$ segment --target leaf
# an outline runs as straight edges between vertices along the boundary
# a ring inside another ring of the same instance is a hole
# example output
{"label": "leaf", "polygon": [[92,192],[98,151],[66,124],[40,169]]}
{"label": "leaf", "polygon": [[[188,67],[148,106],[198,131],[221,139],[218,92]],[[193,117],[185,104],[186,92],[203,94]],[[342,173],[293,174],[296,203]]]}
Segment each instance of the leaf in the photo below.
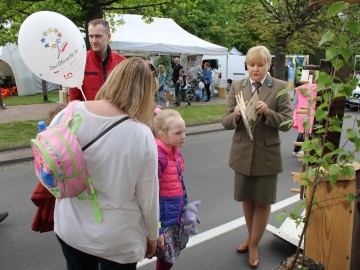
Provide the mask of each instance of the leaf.
{"label": "leaf", "polygon": [[322,37],[319,43],[319,47],[320,47],[325,43],[333,40],[335,35],[330,31],[329,31],[325,33]]}
{"label": "leaf", "polygon": [[358,35],[359,31],[360,25],[359,21],[351,20],[349,20],[346,25],[348,29],[351,33],[351,34],[356,35]]}
{"label": "leaf", "polygon": [[352,177],[355,173],[354,166],[344,166],[342,169],[341,175],[343,176]]}
{"label": "leaf", "polygon": [[334,144],[329,141],[327,142],[325,143],[327,144],[325,144],[327,148],[331,151],[334,151],[335,147]]}
{"label": "leaf", "polygon": [[333,175],[330,175],[329,178],[331,184],[334,185],[337,181],[337,176]]}
{"label": "leaf", "polygon": [[350,202],[354,201],[355,197],[355,194],[353,193],[347,193],[346,195],[345,193],[345,198]]}
{"label": "leaf", "polygon": [[335,2],[331,4],[326,15],[328,17],[332,17],[339,14],[340,13],[346,8],[346,5],[343,3]]}
{"label": "leaf", "polygon": [[335,47],[331,47],[327,49],[326,52],[326,60],[331,60],[336,57],[337,57],[337,56],[339,53],[339,49]]}
{"label": "leaf", "polygon": [[357,134],[355,130],[353,129],[348,129],[346,134],[346,138],[350,139],[353,138],[357,137]]}
{"label": "leaf", "polygon": [[337,164],[334,164],[329,166],[329,171],[330,175],[335,175],[335,176],[339,173],[341,169]]}
{"label": "leaf", "polygon": [[285,220],[289,215],[289,213],[285,212],[284,212],[280,214],[276,217],[276,221],[279,222]]}
{"label": "leaf", "polygon": [[288,125],[290,127],[293,125],[294,121],[294,119],[290,119],[290,120],[285,121],[280,124],[280,128],[281,126]]}
{"label": "leaf", "polygon": [[277,98],[285,94],[289,93],[289,91],[293,91],[295,89],[291,88],[286,88],[278,92],[277,96],[275,97]]}
{"label": "leaf", "polygon": [[324,119],[327,115],[327,112],[318,110],[316,110],[314,115],[315,115],[316,120],[320,121],[320,120]]}

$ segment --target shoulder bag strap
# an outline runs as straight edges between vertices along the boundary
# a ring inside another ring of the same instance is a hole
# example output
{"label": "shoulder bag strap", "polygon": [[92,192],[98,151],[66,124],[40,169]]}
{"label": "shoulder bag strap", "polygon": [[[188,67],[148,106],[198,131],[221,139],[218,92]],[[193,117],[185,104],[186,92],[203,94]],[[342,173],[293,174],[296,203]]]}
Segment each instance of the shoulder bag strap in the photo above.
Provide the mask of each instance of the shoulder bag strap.
{"label": "shoulder bag strap", "polygon": [[103,131],[95,138],[90,142],[83,147],[82,150],[83,151],[84,151],[99,139],[113,128],[129,118],[130,117],[126,116],[119,120],[114,123]]}

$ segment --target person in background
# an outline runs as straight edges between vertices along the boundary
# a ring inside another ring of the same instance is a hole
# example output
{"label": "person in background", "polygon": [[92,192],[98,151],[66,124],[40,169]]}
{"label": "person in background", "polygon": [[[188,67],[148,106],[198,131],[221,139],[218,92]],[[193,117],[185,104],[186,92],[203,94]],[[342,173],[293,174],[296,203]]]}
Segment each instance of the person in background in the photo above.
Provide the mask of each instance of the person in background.
{"label": "person in background", "polygon": [[355,70],[354,74],[354,78],[358,78],[356,79],[360,80],[360,74],[358,70]]}
{"label": "person in background", "polygon": [[[267,73],[271,65],[271,55],[268,49],[263,46],[251,47],[246,56],[246,61],[249,77],[232,83],[227,103],[227,109],[222,119],[222,123],[225,129],[235,129],[230,154],[229,165],[235,172],[234,183],[234,197],[235,201],[241,201],[248,231],[248,237],[235,249],[239,253],[249,252],[248,259],[250,267],[254,269],[258,267],[260,262],[259,255],[259,243],[265,230],[270,215],[271,205],[276,202],[277,181],[278,173],[283,171],[280,144],[279,131],[286,131],[290,129],[289,125],[280,126],[282,122],[292,119],[292,113],[289,94],[276,96],[281,90],[287,88],[286,82],[273,78]],[[242,92],[246,105],[256,90],[254,85],[260,85],[259,94],[259,101],[255,108],[260,118],[253,131],[254,141],[251,140],[242,120],[241,113],[234,96]]]}
{"label": "person in background", "polygon": [[[1,89],[0,91],[0,110],[3,109],[7,109],[4,103],[3,102],[1,93]],[[2,72],[0,70],[0,88],[4,87],[3,86],[3,81],[5,77],[4,76]]]}
{"label": "person in background", "polygon": [[166,76],[165,69],[164,65],[159,65],[158,68],[159,73],[158,76],[159,87],[158,94],[158,107],[161,108],[162,108],[162,101],[166,102],[165,103],[166,108],[167,107],[169,106],[169,102],[166,98],[164,93],[164,89],[166,80]]}
{"label": "person in background", "polygon": [[179,58],[175,58],[174,61],[173,69],[172,80],[174,84],[175,92],[175,102],[173,103],[175,106],[178,101],[179,97],[179,90],[180,86],[179,75],[180,70],[184,68],[183,67],[180,63],[180,59]]}
{"label": "person in background", "polygon": [[[100,264],[102,270],[118,269],[135,270],[137,262],[141,261],[144,257],[151,258],[155,251],[159,233],[158,229],[159,213],[158,156],[156,144],[153,134],[150,128],[154,119],[153,102],[154,93],[158,86],[157,81],[146,61],[137,57],[133,57],[122,62],[115,68],[97,94],[94,101],[78,102],[75,107],[74,114],[82,115],[82,122],[75,133],[82,147],[114,123],[127,116],[131,117],[111,130],[84,152],[84,158],[98,196],[99,206],[103,221],[99,223],[94,219],[92,203],[87,200],[79,200],[75,198],[56,200],[54,218],[54,230],[61,246],[66,260],[68,269],[85,270],[97,270]],[[51,122],[50,127],[59,124],[64,116],[66,110],[62,110]]]}
{"label": "person in background", "polygon": [[0,222],[1,222],[7,218],[8,214],[8,212],[3,212],[5,213],[0,213]]}
{"label": "person in background", "polygon": [[176,107],[180,106],[180,105],[182,101],[186,101],[187,103],[186,107],[187,106],[192,106],[190,101],[187,95],[187,77],[185,73],[185,69],[181,69],[179,73],[179,92],[178,99],[175,104]]}
{"label": "person in background", "polygon": [[212,81],[212,73],[209,62],[205,62],[204,65],[203,73],[202,77],[205,85],[205,89],[207,94],[207,100],[206,98],[205,102],[209,102],[210,100],[211,95],[210,88]]}
{"label": "person in background", "polygon": [[158,246],[155,255],[157,257],[156,270],[166,270],[171,269],[180,253],[183,234],[183,223],[181,219],[184,207],[187,203],[187,198],[183,179],[184,163],[183,157],[179,149],[185,142],[185,122],[177,111],[172,109],[168,109],[162,111],[155,116],[153,130],[155,136],[158,149],[158,169],[160,202],[160,224]]}
{"label": "person in background", "polygon": [[126,59],[123,55],[111,51],[110,47],[108,43],[111,38],[110,27],[107,21],[100,19],[96,19],[89,22],[88,27],[88,35],[91,48],[87,53],[82,90],[85,96],[84,98],[79,88],[69,88],[69,95],[70,101],[77,100],[94,100],[97,93],[113,69],[121,62]]}
{"label": "person in background", "polygon": [[[306,117],[306,114],[298,114],[297,111],[302,109],[300,107],[306,107],[310,105],[310,117],[309,122],[310,120],[309,133],[309,139],[312,138],[311,134],[314,120],[315,102],[311,102],[317,96],[316,87],[317,89],[316,80],[316,74],[314,70],[310,70],[308,74],[313,76],[313,82],[311,86],[312,91],[311,92],[311,98],[307,94],[303,95],[303,90],[308,94],[309,83],[306,83],[296,88],[295,89],[294,97],[292,103],[293,116],[294,122],[292,127],[298,131],[298,135],[296,141],[297,142],[304,142],[304,117]],[[301,151],[301,146],[295,146],[292,153],[295,158],[298,154],[302,155],[304,151]],[[303,160],[300,157],[299,161]],[[311,105],[309,103],[310,101]]]}

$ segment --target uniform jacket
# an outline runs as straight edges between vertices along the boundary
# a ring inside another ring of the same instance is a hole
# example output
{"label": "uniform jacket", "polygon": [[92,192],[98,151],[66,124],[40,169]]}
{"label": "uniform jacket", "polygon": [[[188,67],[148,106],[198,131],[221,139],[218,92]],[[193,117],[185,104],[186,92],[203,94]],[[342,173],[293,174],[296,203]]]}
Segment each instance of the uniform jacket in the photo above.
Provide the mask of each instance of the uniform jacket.
{"label": "uniform jacket", "polygon": [[[160,140],[156,140],[158,148],[158,166],[159,188],[160,217],[161,227],[180,224],[183,208],[186,204],[185,193],[179,176],[177,164],[179,165],[183,175],[184,165],[184,161],[181,153],[177,147],[170,148],[164,144]],[[160,228],[160,233],[163,231]]]}
{"label": "uniform jacket", "polygon": [[282,160],[280,148],[280,142],[279,131],[286,131],[292,128],[288,125],[279,126],[283,122],[292,119],[292,113],[290,99],[288,93],[277,98],[276,97],[279,91],[286,88],[287,84],[280,80],[275,79],[268,75],[265,79],[264,83],[260,90],[259,99],[267,104],[268,108],[268,114],[260,118],[255,127],[254,132],[254,141],[252,142],[242,121],[236,122],[235,116],[233,112],[236,105],[235,95],[242,91],[245,101],[250,100],[252,96],[251,87],[249,78],[233,82],[228,98],[227,110],[222,118],[222,123],[225,129],[235,129],[230,153],[229,166],[234,170],[239,173],[250,176],[258,176],[273,175],[282,171]]}
{"label": "uniform jacket", "polygon": [[[102,60],[99,54],[97,54],[92,50],[88,50],[87,55],[84,76],[83,82],[82,89],[87,100],[94,100],[97,93],[105,81],[103,68],[102,64]],[[106,70],[105,74],[107,78],[113,69],[121,62],[126,59],[125,57],[120,54],[111,51],[110,47],[108,45],[108,56],[106,64]],[[70,101],[75,100],[80,100],[84,101],[81,91],[77,88],[69,88]]]}

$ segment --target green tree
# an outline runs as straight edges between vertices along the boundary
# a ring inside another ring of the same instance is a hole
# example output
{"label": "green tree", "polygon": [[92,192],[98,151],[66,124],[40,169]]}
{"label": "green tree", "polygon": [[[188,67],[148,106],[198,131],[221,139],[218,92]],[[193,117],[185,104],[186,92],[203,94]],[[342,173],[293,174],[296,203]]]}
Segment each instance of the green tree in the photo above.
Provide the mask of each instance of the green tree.
{"label": "green tree", "polygon": [[275,77],[285,80],[285,55],[291,53],[302,53],[306,50],[308,52],[314,51],[316,47],[316,42],[319,38],[319,33],[326,24],[327,20],[325,16],[327,7],[322,5],[316,7],[311,9],[308,6],[308,0],[283,0],[277,1],[263,0],[259,0],[258,3],[252,3],[244,7],[246,16],[244,26],[251,30],[252,34],[258,36],[258,42],[264,41],[275,55]]}
{"label": "green tree", "polygon": [[191,3],[185,0],[61,0],[46,0],[48,1],[36,0],[29,1],[21,0],[3,0],[0,4],[0,30],[0,46],[8,42],[16,43],[18,32],[22,22],[30,15],[38,11],[45,10],[57,12],[67,17],[77,25],[82,30],[87,29],[88,22],[97,18],[104,18],[104,14],[111,16],[112,13],[127,13],[140,14],[146,16],[161,16],[160,8],[176,6],[182,7],[193,6],[198,0],[191,1]]}

